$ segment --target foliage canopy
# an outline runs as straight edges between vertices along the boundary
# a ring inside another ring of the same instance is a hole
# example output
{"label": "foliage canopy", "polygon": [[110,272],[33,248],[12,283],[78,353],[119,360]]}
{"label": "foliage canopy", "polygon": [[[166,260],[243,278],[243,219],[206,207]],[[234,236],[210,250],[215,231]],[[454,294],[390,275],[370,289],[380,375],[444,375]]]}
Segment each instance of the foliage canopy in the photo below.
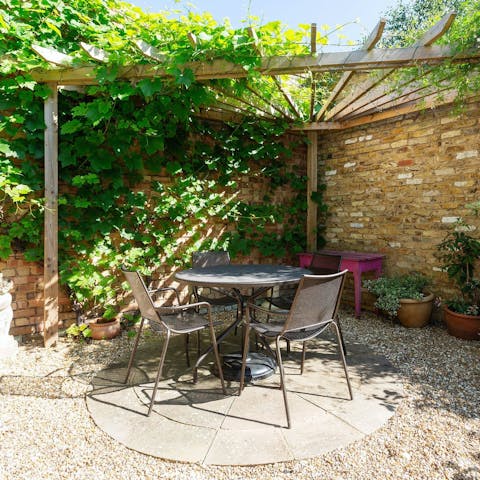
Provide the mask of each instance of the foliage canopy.
{"label": "foliage canopy", "polygon": [[[59,218],[60,233],[59,244],[61,278],[82,308],[113,303],[118,293],[118,265],[130,263],[148,272],[162,269],[164,264],[185,263],[194,249],[227,248],[233,256],[258,249],[262,255],[282,257],[305,248],[304,226],[306,179],[303,171],[291,161],[292,149],[305,141],[284,136],[295,109],[288,103],[273,78],[259,75],[254,68],[260,62],[260,51],[246,28],[232,29],[228,22],[217,24],[210,15],[190,13],[177,18],[168,12],[149,14],[125,2],[110,0],[0,0],[0,131],[0,257],[5,258],[16,248],[23,250],[29,260],[40,260],[43,254],[43,101],[50,94],[47,86],[34,82],[31,70],[52,68],[31,49],[36,44],[73,56],[78,65],[92,61],[80,47],[80,41],[96,46],[108,53],[108,64],[95,67],[98,84],[79,91],[62,90],[59,108],[60,131],[59,162],[61,184]],[[302,25],[296,30],[287,29],[278,21],[259,26],[258,19],[250,18],[264,55],[300,55],[309,53],[309,25]],[[430,10],[420,11],[418,28],[426,27],[450,3],[458,5],[460,16],[449,38],[464,49],[476,44],[480,25],[478,0],[452,2],[436,0]],[[172,76],[129,82],[117,80],[118,67],[148,62],[131,41],[140,39],[155,47],[164,58],[162,65]],[[211,61],[220,58],[242,65],[248,76],[242,80],[220,79],[199,83],[185,64],[190,61]],[[316,94],[318,109],[337,77],[329,73],[323,77],[284,82],[284,92],[295,95],[301,120],[309,118],[310,88],[311,82],[317,82]],[[203,120],[198,114],[220,101],[247,114],[242,122],[218,124]],[[400,43],[409,40],[412,29],[404,28],[423,2],[415,1],[410,10],[391,12]],[[454,77],[465,91],[479,82],[467,74]],[[257,194],[255,200],[243,198],[239,192],[248,183]],[[328,27],[316,36],[318,45],[326,44]],[[292,192],[281,202],[276,200],[283,189]],[[321,190],[315,198],[324,214]]]}

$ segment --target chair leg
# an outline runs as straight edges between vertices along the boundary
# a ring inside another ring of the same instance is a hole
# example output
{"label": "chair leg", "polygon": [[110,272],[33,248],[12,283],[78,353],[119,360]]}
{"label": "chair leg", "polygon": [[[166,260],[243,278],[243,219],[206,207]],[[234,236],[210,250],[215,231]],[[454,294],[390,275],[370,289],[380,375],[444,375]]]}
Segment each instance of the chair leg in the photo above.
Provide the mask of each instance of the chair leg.
{"label": "chair leg", "polygon": [[139,329],[137,333],[132,351],[130,356],[128,365],[127,369],[127,373],[124,382],[126,384],[128,380],[131,370],[133,363],[134,358],[138,345],[144,322],[144,318],[142,316],[142,318]]}
{"label": "chair leg", "polygon": [[332,324],[336,333],[341,360],[343,367],[350,396],[350,400],[353,400],[353,395],[350,381],[347,368],[344,351],[341,340],[341,334],[336,322],[333,321]]}
{"label": "chair leg", "polygon": [[156,377],[154,388],[152,393],[152,397],[147,416],[150,416],[154,403],[159,381],[162,375],[164,363],[169,342],[170,338],[170,331],[167,330],[159,364],[159,366]]}
{"label": "chair leg", "polygon": [[336,324],[338,328],[340,336],[341,342],[342,347],[344,355],[346,356],[347,354],[346,346],[344,340],[340,323],[340,320],[337,316],[336,320]]}
{"label": "chair leg", "polygon": [[300,374],[302,375],[304,371],[304,366],[306,354],[306,342],[303,342],[302,347],[302,352],[301,363]]}
{"label": "chair leg", "polygon": [[280,338],[276,336],[276,346],[277,360],[279,368],[281,384],[283,395],[287,421],[287,428],[291,428],[290,416],[288,404],[285,384],[283,363],[281,355],[280,342]]}
{"label": "chair leg", "polygon": [[[250,325],[248,320],[245,325],[243,350],[242,359],[241,373],[240,377],[239,396],[240,396],[242,391],[244,387],[245,379],[246,361],[248,353],[249,347],[249,343]],[[249,315],[248,307],[247,309],[247,315]]]}
{"label": "chair leg", "polygon": [[[213,349],[216,363],[221,383],[222,389],[223,394],[226,395],[227,394],[224,381],[223,370],[219,354],[217,340],[213,324],[210,321],[210,332]],[[196,372],[196,367],[195,369],[195,374]]]}
{"label": "chair leg", "polygon": [[186,334],[185,337],[185,344],[186,362],[188,369],[190,366],[189,350],[189,346],[190,334]]}
{"label": "chair leg", "polygon": [[199,329],[197,332],[197,358],[199,358],[201,353],[201,334],[200,336],[201,331]]}

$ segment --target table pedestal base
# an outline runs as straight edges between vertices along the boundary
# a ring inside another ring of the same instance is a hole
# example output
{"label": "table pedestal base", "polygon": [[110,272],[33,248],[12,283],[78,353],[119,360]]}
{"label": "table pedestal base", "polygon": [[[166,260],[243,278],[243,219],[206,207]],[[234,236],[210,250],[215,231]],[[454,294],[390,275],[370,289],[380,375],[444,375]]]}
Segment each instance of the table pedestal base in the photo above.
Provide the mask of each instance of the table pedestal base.
{"label": "table pedestal base", "polygon": [[[276,369],[276,362],[270,357],[262,353],[249,352],[247,356],[245,375],[245,381],[259,380],[267,378],[274,374]],[[223,354],[223,373],[225,380],[234,381],[240,381],[242,358],[242,353]]]}

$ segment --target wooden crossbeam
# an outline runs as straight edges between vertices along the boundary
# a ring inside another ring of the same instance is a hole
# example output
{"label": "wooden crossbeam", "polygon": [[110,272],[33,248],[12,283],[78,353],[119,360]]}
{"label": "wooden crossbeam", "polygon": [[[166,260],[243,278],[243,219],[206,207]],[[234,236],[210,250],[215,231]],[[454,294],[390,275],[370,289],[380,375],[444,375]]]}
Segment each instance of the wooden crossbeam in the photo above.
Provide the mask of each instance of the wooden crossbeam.
{"label": "wooden crossbeam", "polygon": [[[457,63],[476,62],[480,61],[480,49],[462,53],[454,53],[454,49],[449,46],[431,46],[427,47],[411,47],[396,49],[376,49],[366,52],[362,51],[346,52],[330,52],[318,54],[316,57],[308,56],[283,57],[283,56],[266,57],[261,60],[261,65],[255,68],[261,75],[274,75],[303,73],[307,71],[318,72],[353,70],[357,71],[390,69],[409,67],[421,64],[437,65],[447,60]],[[240,65],[223,60],[215,60],[209,63],[195,62],[186,63],[183,67],[191,69],[198,81],[220,78],[244,78],[248,76],[248,72]],[[32,71],[32,77],[39,82],[56,82],[60,84],[96,84],[95,67],[90,66],[76,68]],[[157,65],[135,65],[120,68],[118,77],[125,79],[135,79],[171,76],[168,72]]]}
{"label": "wooden crossbeam", "polygon": [[191,32],[190,31],[187,35],[189,42],[191,45],[193,49],[197,49],[198,45],[198,43],[197,38],[195,34]]}
{"label": "wooden crossbeam", "polygon": [[[423,90],[433,86],[418,82],[419,77],[417,78],[413,78],[399,86],[395,88],[391,86],[381,86],[362,98],[362,102],[352,104],[352,105],[345,109],[342,115],[342,119],[345,119],[365,113],[373,109],[386,108],[390,108],[387,106],[393,102],[398,104],[404,102],[404,98]],[[431,72],[424,72],[427,74]]]}
{"label": "wooden crossbeam", "polygon": [[245,99],[238,96],[234,96],[224,89],[219,87],[210,85],[209,88],[217,92],[221,93],[224,99],[228,102],[228,98],[236,101],[247,106],[255,109],[255,110],[273,118],[272,112],[268,112],[268,111],[252,103]]}
{"label": "wooden crossbeam", "polygon": [[382,112],[412,104],[412,102],[418,103],[434,95],[437,97],[444,92],[451,92],[452,90],[451,85],[441,87],[437,87],[434,92],[427,90],[427,87],[415,91],[411,91],[407,94],[399,98],[393,98],[380,107],[367,108],[363,111],[354,114],[345,119],[346,122],[354,118],[359,118],[376,113]]}
{"label": "wooden crossbeam", "polygon": [[262,96],[262,95],[249,85],[247,83],[246,87],[249,91],[263,102],[270,106],[271,108],[275,110],[288,120],[295,120],[290,116],[288,115],[285,111],[280,108],[274,103],[269,101]]}
{"label": "wooden crossbeam", "polygon": [[[383,71],[381,75],[367,80],[350,94],[335,106],[324,118],[328,120],[336,117],[349,105],[368,92],[391,74],[394,70],[387,64],[384,66],[389,69]],[[411,48],[422,48],[429,47],[449,29],[455,18],[456,14],[455,12],[449,12],[436,24],[427,31]]]}
{"label": "wooden crossbeam", "polygon": [[142,40],[135,40],[133,43],[142,54],[142,55],[146,57],[160,62],[164,62],[167,57],[159,52],[157,48],[147,43]]}
{"label": "wooden crossbeam", "polygon": [[48,48],[37,45],[32,45],[31,48],[42,58],[49,63],[59,66],[64,67],[73,65],[74,58],[59,51],[52,48]]}
{"label": "wooden crossbeam", "polygon": [[[286,92],[281,83],[281,80],[276,75],[272,75],[272,78],[278,89],[286,101],[288,105],[295,115],[299,118],[302,116],[299,110],[291,96]],[[254,44],[254,47],[259,54],[263,57],[263,52],[258,39],[256,32],[253,27],[248,27],[247,31],[249,35],[252,39]]]}
{"label": "wooden crossbeam", "polygon": [[214,121],[240,123],[245,117],[245,115],[238,113],[233,112],[230,110],[227,111],[213,108],[212,106],[207,109],[200,109],[198,113],[195,115],[196,117]]}
{"label": "wooden crossbeam", "polygon": [[452,91],[445,96],[439,104],[439,102],[437,94],[432,94],[428,97],[416,102],[393,109],[378,112],[363,116],[350,120],[340,122],[342,129],[345,129],[375,122],[403,115],[417,111],[423,110],[454,102],[458,94],[456,91]]}
{"label": "wooden crossbeam", "polygon": [[[343,90],[349,82],[355,73],[351,70],[344,73],[321,108],[316,117],[316,121],[320,121],[329,107]],[[369,50],[373,49],[380,39],[383,33],[386,22],[386,20],[382,18],[374,28],[369,36],[360,49],[363,50]]]}
{"label": "wooden crossbeam", "polygon": [[301,126],[294,126],[289,129],[291,131],[313,131],[317,130],[319,131],[340,130],[343,128],[341,123],[332,121],[328,122],[321,121],[319,122],[313,122],[305,123]]}
{"label": "wooden crossbeam", "polygon": [[89,57],[95,60],[102,62],[108,62],[109,56],[108,52],[104,51],[104,50],[84,42],[80,42],[80,45],[83,50],[89,55]]}
{"label": "wooden crossbeam", "polygon": [[370,90],[369,92],[353,102],[342,111],[342,118],[344,118],[351,114],[372,104],[378,104],[379,107],[382,103],[382,99],[395,95],[395,90],[397,97],[401,95],[400,89],[406,88],[407,87],[427,74],[431,71],[424,71],[417,77],[409,79],[396,87],[391,83],[385,82]]}

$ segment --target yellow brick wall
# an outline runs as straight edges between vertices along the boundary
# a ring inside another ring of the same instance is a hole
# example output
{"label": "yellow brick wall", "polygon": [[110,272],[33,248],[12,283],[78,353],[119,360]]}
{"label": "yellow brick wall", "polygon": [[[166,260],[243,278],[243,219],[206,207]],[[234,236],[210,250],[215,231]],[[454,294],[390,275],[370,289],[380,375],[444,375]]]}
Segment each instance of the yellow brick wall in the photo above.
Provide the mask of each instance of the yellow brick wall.
{"label": "yellow brick wall", "polygon": [[416,271],[429,275],[434,281],[434,293],[444,296],[453,293],[453,286],[444,273],[440,271],[436,248],[457,217],[463,217],[479,231],[480,219],[472,216],[465,205],[480,199],[480,98],[470,100],[462,116],[453,115],[451,105],[420,113],[416,113],[351,129],[323,134],[319,141],[319,176],[327,184],[326,199],[330,214],[327,220],[327,247],[338,249],[385,253],[386,257],[384,270],[389,274]]}

